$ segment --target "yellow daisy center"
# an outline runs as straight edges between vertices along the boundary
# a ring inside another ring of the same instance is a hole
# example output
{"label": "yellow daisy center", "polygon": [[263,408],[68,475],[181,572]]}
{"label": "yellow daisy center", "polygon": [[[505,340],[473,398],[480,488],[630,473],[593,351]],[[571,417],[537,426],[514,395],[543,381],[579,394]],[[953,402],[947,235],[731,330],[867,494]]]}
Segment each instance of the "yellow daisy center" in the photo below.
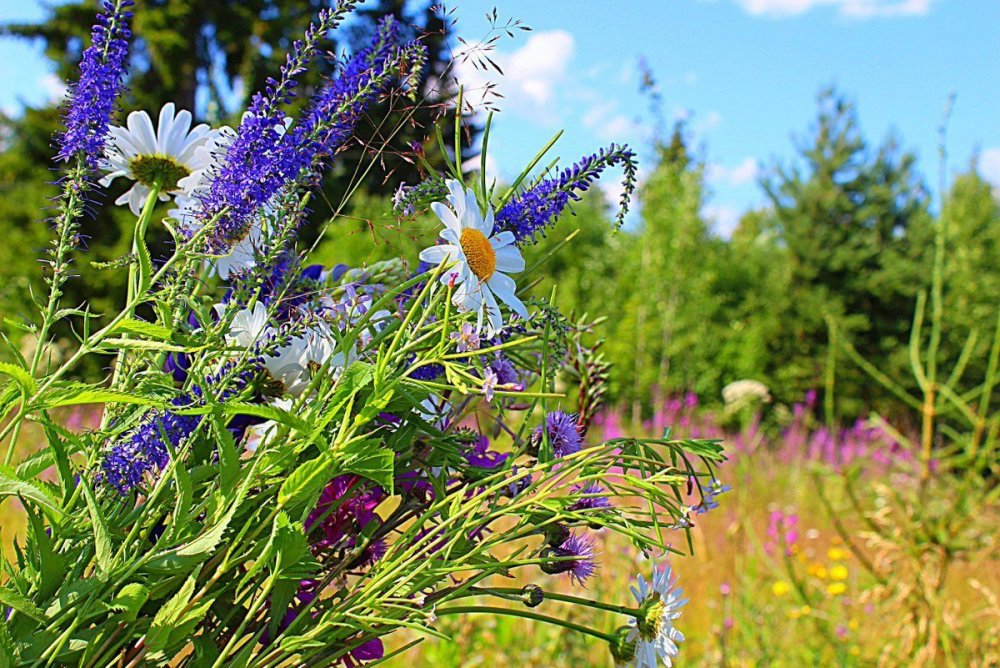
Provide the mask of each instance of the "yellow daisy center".
{"label": "yellow daisy center", "polygon": [[470,228],[464,228],[461,233],[460,244],[464,253],[469,266],[473,273],[482,281],[486,281],[494,274],[496,267],[496,253],[488,239],[480,231]]}
{"label": "yellow daisy center", "polygon": [[159,154],[145,154],[137,156],[131,160],[129,167],[135,179],[142,184],[152,187],[158,179],[161,184],[161,191],[168,192],[176,190],[178,181],[191,173],[187,167],[178,163],[173,157]]}

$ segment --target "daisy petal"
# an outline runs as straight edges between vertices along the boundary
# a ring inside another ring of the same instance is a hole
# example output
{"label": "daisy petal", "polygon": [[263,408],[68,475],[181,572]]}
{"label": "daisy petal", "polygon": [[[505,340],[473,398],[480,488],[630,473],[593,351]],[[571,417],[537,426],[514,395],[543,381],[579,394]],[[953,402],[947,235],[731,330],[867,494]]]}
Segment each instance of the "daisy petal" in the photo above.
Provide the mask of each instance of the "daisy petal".
{"label": "daisy petal", "polygon": [[525,262],[519,250],[515,247],[511,246],[507,246],[496,250],[496,271],[517,273],[524,270],[525,266]]}

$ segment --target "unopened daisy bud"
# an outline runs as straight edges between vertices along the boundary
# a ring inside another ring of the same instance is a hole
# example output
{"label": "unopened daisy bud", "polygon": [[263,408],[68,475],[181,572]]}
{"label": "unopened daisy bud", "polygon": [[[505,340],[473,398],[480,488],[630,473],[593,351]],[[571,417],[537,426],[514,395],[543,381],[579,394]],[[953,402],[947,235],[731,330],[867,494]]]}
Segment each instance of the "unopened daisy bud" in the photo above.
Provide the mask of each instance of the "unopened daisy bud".
{"label": "unopened daisy bud", "polygon": [[636,643],[634,639],[630,639],[631,628],[627,626],[622,626],[616,631],[613,639],[609,641],[609,649],[615,664],[616,668],[627,666],[633,663],[636,657]]}
{"label": "unopened daisy bud", "polygon": [[521,596],[522,603],[530,608],[534,608],[543,602],[544,598],[544,592],[538,585],[532,584],[528,584],[522,589]]}

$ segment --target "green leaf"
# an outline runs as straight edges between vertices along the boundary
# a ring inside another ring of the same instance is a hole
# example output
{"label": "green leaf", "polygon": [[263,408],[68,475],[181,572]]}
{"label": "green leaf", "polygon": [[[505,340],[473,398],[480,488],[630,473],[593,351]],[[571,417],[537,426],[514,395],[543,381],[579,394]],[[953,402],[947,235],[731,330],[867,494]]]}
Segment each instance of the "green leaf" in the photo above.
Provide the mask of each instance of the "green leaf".
{"label": "green leaf", "polygon": [[0,587],[0,605],[9,607],[38,621],[43,622],[47,621],[42,610],[41,610],[27,598],[18,592],[6,587]]}
{"label": "green leaf", "polygon": [[151,652],[161,651],[167,647],[170,641],[171,631],[175,628],[187,609],[196,585],[196,574],[191,574],[174,596],[161,607],[154,617],[145,636],[145,644]]}
{"label": "green leaf", "polygon": [[164,326],[157,324],[132,318],[123,318],[109,333],[121,332],[136,335],[143,336],[160,341],[167,342],[172,341],[173,333],[170,329]]}
{"label": "green leaf", "polygon": [[31,541],[37,551],[37,558],[39,569],[38,597],[43,600],[47,599],[57,591],[64,580],[66,569],[66,561],[63,555],[55,551],[52,537],[46,531],[42,521],[37,513],[28,508],[27,512]]}
{"label": "green leaf", "polygon": [[85,498],[92,524],[95,542],[95,554],[98,571],[105,576],[110,572],[112,559],[112,545],[109,532],[105,521],[86,476],[81,476],[79,483]]}
{"label": "green leaf", "polygon": [[199,557],[208,555],[215,549],[232,519],[239,505],[238,500],[231,505],[229,509],[223,517],[207,531],[198,536],[195,540],[186,545],[177,551],[177,555],[181,557]]}
{"label": "green leaf", "polygon": [[109,605],[110,609],[123,612],[127,622],[133,622],[137,617],[140,610],[149,598],[149,589],[145,586],[141,584],[132,582],[125,585],[118,593]]}
{"label": "green leaf", "polygon": [[293,428],[303,433],[308,433],[308,426],[305,421],[294,414],[270,405],[244,403],[240,402],[227,402],[221,406],[226,415],[249,415],[275,421]]}
{"label": "green leaf", "polygon": [[143,295],[148,290],[152,283],[153,270],[151,258],[145,239],[146,226],[148,222],[147,216],[140,216],[136,224],[134,240],[134,245],[138,259],[139,269],[137,280],[137,286],[136,295]]}
{"label": "green leaf", "polygon": [[116,350],[120,348],[172,352],[188,352],[194,349],[190,347],[177,344],[133,338],[109,337],[102,340],[99,351],[105,351]]}
{"label": "green leaf", "polygon": [[29,396],[34,394],[37,390],[37,385],[35,380],[27,370],[17,365],[5,362],[0,362],[0,374],[4,374],[10,376],[23,390],[25,395]]}
{"label": "green leaf", "polygon": [[334,473],[349,472],[374,481],[391,494],[393,490],[394,478],[394,453],[390,450],[380,446],[378,440],[366,440],[349,445],[335,455],[335,463],[333,469]]}
{"label": "green leaf", "polygon": [[62,517],[64,513],[57,501],[51,496],[45,488],[33,481],[20,479],[15,471],[9,467],[0,466],[0,498],[8,496],[16,496],[33,502],[56,517]]}
{"label": "green leaf", "polygon": [[224,496],[229,494],[233,490],[238,479],[240,468],[239,457],[236,444],[232,434],[225,426],[224,422],[218,414],[212,413],[212,420],[219,461],[219,486]]}
{"label": "green leaf", "polygon": [[44,409],[74,405],[98,403],[119,403],[145,405],[160,407],[165,406],[165,403],[156,399],[114,390],[106,389],[99,386],[73,382],[58,383],[51,391],[32,405],[37,409]]}
{"label": "green leaf", "polygon": [[318,493],[323,486],[333,477],[332,462],[331,458],[324,454],[300,465],[292,472],[281,486],[278,493],[278,508],[283,508],[294,502],[299,503]]}

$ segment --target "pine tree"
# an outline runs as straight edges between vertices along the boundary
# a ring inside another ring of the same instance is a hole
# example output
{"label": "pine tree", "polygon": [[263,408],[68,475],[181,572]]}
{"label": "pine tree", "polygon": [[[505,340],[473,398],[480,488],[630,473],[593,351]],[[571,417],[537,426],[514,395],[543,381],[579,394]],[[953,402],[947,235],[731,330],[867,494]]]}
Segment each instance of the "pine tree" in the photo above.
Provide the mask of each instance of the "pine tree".
{"label": "pine tree", "polygon": [[[925,284],[930,223],[927,196],[915,172],[915,155],[901,151],[892,136],[873,151],[862,135],[855,106],[835,90],[825,90],[818,96],[818,118],[810,136],[799,144],[800,164],[780,167],[763,184],[772,204],[779,241],[788,251],[791,297],[782,319],[788,328],[772,352],[772,363],[781,365],[775,377],[780,387],[799,392],[818,386],[822,376],[827,340],[825,316],[835,318],[860,353],[891,374],[905,363],[906,342],[917,291]],[[876,398],[877,390],[860,378],[846,378],[840,395],[855,397],[867,405]]]}

